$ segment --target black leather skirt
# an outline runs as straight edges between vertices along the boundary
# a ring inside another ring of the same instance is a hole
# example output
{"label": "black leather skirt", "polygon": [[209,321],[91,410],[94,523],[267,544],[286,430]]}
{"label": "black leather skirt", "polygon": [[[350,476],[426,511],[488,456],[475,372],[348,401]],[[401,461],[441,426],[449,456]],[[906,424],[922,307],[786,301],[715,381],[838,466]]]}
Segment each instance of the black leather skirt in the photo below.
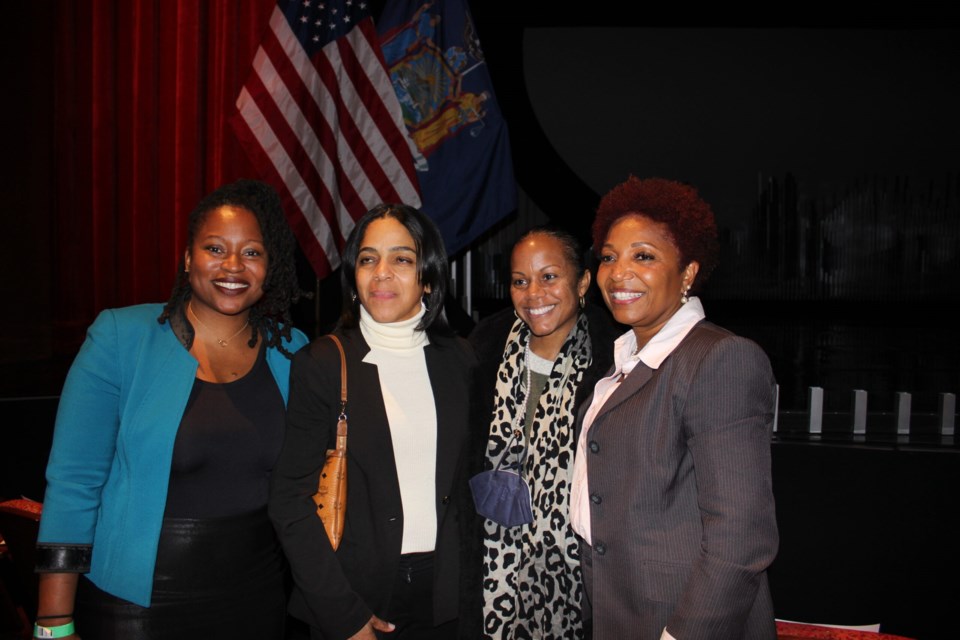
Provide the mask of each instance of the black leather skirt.
{"label": "black leather skirt", "polygon": [[143,639],[148,640],[184,640],[188,638],[208,638],[270,640],[283,638],[286,606],[285,564],[272,526],[264,509],[250,514],[212,519],[164,519],[161,532],[150,607],[141,607],[102,591],[86,578],[81,578],[77,596],[76,617],[77,633],[85,640]]}

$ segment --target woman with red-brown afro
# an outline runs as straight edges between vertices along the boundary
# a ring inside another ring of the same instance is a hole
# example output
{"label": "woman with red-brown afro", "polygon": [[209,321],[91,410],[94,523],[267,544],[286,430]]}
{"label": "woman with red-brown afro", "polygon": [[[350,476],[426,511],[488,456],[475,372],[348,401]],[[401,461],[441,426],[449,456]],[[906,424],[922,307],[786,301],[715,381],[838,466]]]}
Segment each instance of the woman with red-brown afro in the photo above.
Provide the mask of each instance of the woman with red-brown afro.
{"label": "woman with red-brown afro", "polygon": [[777,633],[765,571],[776,555],[778,538],[771,481],[770,444],[775,405],[775,384],[768,358],[758,345],[708,322],[700,299],[689,294],[702,284],[717,261],[716,225],[710,206],[688,185],[660,178],[642,179],[631,177],[602,197],[593,227],[594,247],[600,262],[596,281],[615,319],[631,328],[615,342],[613,369],[596,384],[591,404],[581,416],[572,485],[571,522],[581,539],[585,589],[593,623],[593,639],[774,639]]}

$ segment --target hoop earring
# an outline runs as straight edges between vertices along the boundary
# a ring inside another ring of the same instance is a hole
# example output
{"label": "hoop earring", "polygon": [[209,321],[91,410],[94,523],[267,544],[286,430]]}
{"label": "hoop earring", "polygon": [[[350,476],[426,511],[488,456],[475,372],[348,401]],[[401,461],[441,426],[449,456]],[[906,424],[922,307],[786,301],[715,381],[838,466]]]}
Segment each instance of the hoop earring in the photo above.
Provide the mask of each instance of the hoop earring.
{"label": "hoop earring", "polygon": [[352,297],[352,300],[355,304],[357,301],[358,297],[356,293],[353,293],[351,297]]}

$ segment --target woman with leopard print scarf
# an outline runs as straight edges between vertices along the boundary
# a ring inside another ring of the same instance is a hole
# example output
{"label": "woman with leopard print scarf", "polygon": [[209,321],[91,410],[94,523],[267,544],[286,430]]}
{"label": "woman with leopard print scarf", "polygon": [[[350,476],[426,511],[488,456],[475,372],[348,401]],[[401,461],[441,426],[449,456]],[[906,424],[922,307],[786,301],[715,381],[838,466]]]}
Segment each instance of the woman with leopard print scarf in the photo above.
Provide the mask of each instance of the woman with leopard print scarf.
{"label": "woman with leopard print scarf", "polygon": [[461,638],[491,638],[502,640],[519,638],[556,639],[585,637],[581,613],[582,586],[578,542],[569,524],[569,480],[575,443],[574,428],[577,407],[611,363],[612,343],[618,332],[603,309],[585,306],[585,296],[592,277],[583,264],[577,240],[563,231],[542,226],[528,232],[513,246],[510,287],[513,307],[483,320],[469,336],[481,361],[478,377],[479,407],[492,407],[492,413],[478,410],[484,422],[475,428],[474,471],[493,468],[502,458],[502,467],[518,469],[530,490],[533,522],[509,528],[479,516],[474,524],[475,542],[464,546],[465,601],[461,609]]}

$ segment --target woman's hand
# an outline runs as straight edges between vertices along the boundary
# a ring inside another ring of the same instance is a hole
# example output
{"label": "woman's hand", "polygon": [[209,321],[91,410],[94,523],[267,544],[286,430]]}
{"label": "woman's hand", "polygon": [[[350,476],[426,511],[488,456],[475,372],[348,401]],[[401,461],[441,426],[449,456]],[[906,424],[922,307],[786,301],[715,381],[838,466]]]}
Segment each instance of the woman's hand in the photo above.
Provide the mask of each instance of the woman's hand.
{"label": "woman's hand", "polygon": [[369,621],[355,634],[351,636],[348,640],[376,640],[376,635],[373,631],[390,632],[395,629],[395,625],[380,619],[374,614]]}

